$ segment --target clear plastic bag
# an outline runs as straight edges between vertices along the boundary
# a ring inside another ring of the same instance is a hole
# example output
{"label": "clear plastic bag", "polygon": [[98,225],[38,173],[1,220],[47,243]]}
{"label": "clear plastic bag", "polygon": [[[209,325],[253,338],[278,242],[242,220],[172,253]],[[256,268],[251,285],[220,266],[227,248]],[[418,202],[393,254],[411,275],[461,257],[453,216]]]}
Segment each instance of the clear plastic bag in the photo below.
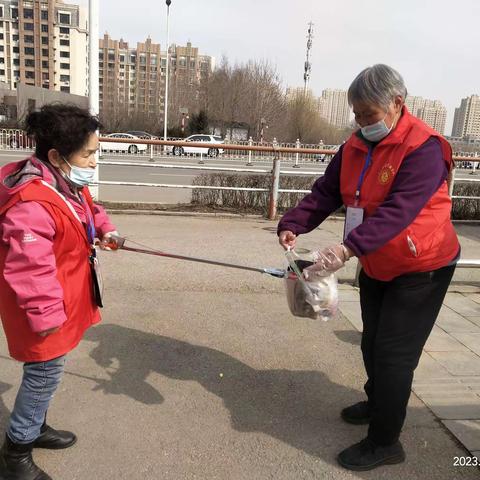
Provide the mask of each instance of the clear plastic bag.
{"label": "clear plastic bag", "polygon": [[296,316],[310,318],[317,320],[327,321],[331,319],[336,315],[338,307],[338,288],[336,278],[334,274],[323,270],[310,273],[307,281],[302,273],[305,268],[315,263],[313,261],[303,259],[293,251],[288,251],[286,255],[289,265],[288,274],[285,278],[285,283],[288,303],[291,313]]}

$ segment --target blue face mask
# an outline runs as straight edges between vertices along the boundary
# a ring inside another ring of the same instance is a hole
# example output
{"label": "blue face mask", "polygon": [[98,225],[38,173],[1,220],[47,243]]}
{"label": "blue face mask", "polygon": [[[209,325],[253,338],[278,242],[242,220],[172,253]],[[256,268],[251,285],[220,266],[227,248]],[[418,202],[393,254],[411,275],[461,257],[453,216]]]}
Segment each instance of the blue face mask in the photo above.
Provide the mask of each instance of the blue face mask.
{"label": "blue face mask", "polygon": [[396,117],[393,119],[392,124],[390,128],[388,128],[385,122],[386,114],[383,119],[373,124],[365,126],[366,127],[361,127],[361,132],[365,139],[371,142],[378,142],[385,138],[392,130],[395,123]]}
{"label": "blue face mask", "polygon": [[95,169],[91,168],[83,168],[71,165],[66,159],[65,157],[61,157],[67,164],[70,168],[70,172],[67,176],[71,181],[73,183],[77,186],[81,187],[86,186],[92,183],[94,179],[95,173]]}

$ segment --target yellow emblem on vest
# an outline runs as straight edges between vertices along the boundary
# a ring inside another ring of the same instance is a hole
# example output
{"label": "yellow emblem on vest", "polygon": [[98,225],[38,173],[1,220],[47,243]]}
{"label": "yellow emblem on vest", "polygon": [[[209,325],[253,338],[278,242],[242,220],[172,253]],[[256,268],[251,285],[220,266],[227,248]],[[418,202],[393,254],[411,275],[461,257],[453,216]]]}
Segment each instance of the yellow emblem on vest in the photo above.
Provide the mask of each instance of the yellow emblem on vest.
{"label": "yellow emblem on vest", "polygon": [[395,173],[395,171],[391,164],[385,164],[380,171],[378,176],[378,180],[381,185],[385,185],[390,182],[393,177]]}

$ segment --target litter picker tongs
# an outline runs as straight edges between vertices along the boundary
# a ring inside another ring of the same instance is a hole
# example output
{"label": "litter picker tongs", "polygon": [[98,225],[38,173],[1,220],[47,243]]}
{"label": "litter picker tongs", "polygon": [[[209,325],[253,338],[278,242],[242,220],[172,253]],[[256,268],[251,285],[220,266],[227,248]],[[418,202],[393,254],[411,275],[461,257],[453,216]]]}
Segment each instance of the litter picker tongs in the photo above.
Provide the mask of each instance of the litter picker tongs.
{"label": "litter picker tongs", "polygon": [[[157,256],[206,264],[255,272],[267,274],[279,278],[284,278],[289,275],[290,272],[282,269],[272,268],[260,268],[230,263],[223,262],[207,259],[187,256],[169,253],[154,249],[125,238],[119,236],[113,235],[110,237],[113,241],[103,244],[113,250],[119,249],[127,251]],[[135,247],[126,245],[126,241],[136,246]]]}

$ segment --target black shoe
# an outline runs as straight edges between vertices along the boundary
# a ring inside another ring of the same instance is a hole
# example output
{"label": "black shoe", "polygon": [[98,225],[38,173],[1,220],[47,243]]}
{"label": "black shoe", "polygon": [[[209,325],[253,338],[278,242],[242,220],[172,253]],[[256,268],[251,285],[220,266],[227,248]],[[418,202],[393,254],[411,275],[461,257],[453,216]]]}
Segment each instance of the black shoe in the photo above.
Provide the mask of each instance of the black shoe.
{"label": "black shoe", "polygon": [[66,431],[56,430],[46,424],[44,424],[41,429],[41,434],[33,443],[33,448],[56,449],[64,449],[69,447],[75,444],[77,440],[76,434]]}
{"label": "black shoe", "polygon": [[0,480],[52,480],[50,476],[40,469],[34,462],[32,456],[33,443],[25,444],[17,444],[13,442],[6,436],[5,442],[0,451]]}
{"label": "black shoe", "polygon": [[347,469],[357,471],[365,471],[374,469],[382,465],[402,463],[405,459],[405,453],[400,442],[398,441],[391,445],[387,446],[381,446],[377,445],[367,437],[360,442],[344,450],[337,456],[337,460],[340,465]]}
{"label": "black shoe", "polygon": [[369,405],[367,401],[363,401],[355,404],[349,407],[344,408],[341,412],[342,419],[348,423],[358,425],[368,424],[371,418]]}

